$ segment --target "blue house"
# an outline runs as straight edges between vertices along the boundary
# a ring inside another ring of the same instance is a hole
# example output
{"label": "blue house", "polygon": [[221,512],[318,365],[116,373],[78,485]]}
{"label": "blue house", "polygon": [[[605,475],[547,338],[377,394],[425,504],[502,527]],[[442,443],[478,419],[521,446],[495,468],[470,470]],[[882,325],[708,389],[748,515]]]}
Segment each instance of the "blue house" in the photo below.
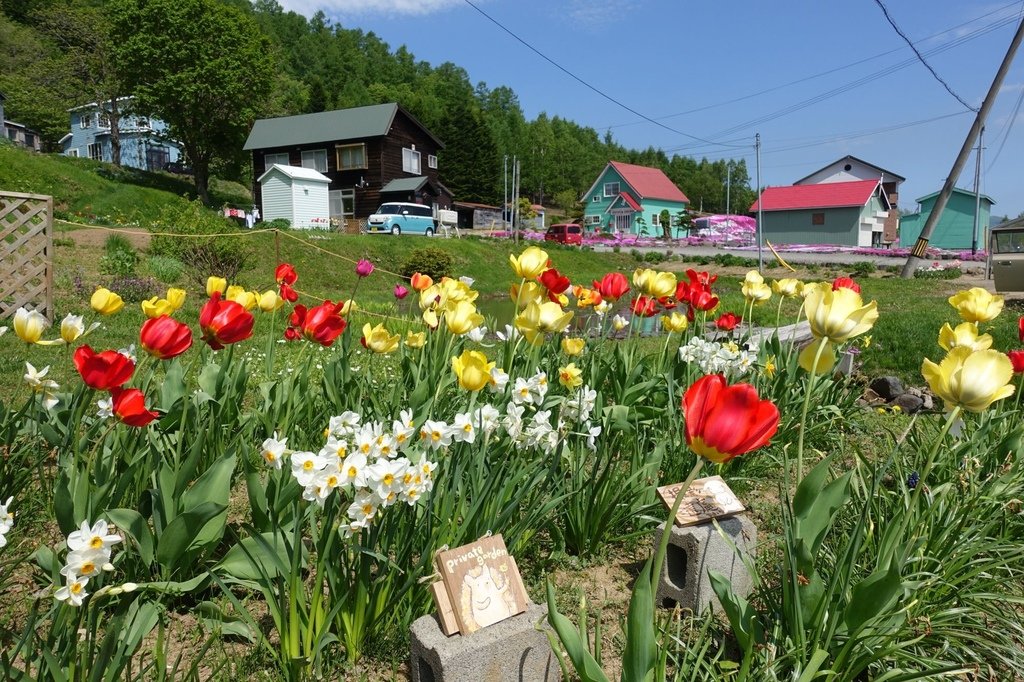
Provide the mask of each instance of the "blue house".
{"label": "blue house", "polygon": [[[125,166],[146,170],[163,170],[168,163],[178,162],[182,157],[181,147],[167,136],[167,125],[162,121],[133,111],[133,97],[123,97],[118,100],[119,137],[121,146],[120,163]],[[64,155],[75,157],[86,157],[94,160],[113,162],[110,125],[110,104],[94,102],[69,109],[71,131],[59,141]]]}

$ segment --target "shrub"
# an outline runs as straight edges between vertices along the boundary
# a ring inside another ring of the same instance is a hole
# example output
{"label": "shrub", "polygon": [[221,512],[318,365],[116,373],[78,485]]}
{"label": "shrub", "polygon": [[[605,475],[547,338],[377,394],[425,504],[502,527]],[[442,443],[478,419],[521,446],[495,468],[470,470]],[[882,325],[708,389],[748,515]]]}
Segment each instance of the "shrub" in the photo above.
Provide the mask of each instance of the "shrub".
{"label": "shrub", "polygon": [[74,248],[75,244],[74,240],[70,238],[58,237],[53,238],[53,245],[56,247],[63,247]]}
{"label": "shrub", "polygon": [[104,251],[109,254],[119,251],[135,252],[133,244],[123,235],[115,232],[109,234],[104,243]]}
{"label": "shrub", "polygon": [[643,261],[649,263],[659,263],[665,260],[665,257],[660,253],[651,251],[643,254]]}
{"label": "shrub", "polygon": [[853,264],[851,268],[851,275],[855,277],[864,277],[874,273],[877,269],[874,263],[867,261],[861,261]]}
{"label": "shrub", "polygon": [[417,272],[429,276],[436,281],[451,274],[454,264],[452,256],[444,250],[437,248],[425,248],[412,251],[401,266],[401,272],[403,276],[410,277]]}
{"label": "shrub", "polygon": [[130,242],[122,235],[113,232],[107,238],[104,245],[105,254],[101,257],[100,270],[105,275],[124,278],[133,276],[138,262],[138,255]]}
{"label": "shrub", "polygon": [[[231,280],[235,279],[246,263],[250,255],[249,247],[232,233],[241,233],[235,225],[207,209],[198,201],[181,200],[165,207],[151,229],[158,234],[153,237],[149,251],[151,255],[170,257],[186,264],[193,279],[201,283],[212,272]],[[206,237],[202,235],[228,235]]]}
{"label": "shrub", "polygon": [[185,270],[185,265],[179,260],[175,258],[167,256],[152,256],[148,259],[146,264],[150,273],[159,281],[166,284],[174,284],[179,282]]}
{"label": "shrub", "polygon": [[277,218],[268,222],[264,222],[261,226],[261,228],[272,229],[291,229],[291,224],[289,220],[284,218]]}
{"label": "shrub", "polygon": [[644,262],[644,254],[636,248],[631,248],[630,253],[635,260],[639,262]]}

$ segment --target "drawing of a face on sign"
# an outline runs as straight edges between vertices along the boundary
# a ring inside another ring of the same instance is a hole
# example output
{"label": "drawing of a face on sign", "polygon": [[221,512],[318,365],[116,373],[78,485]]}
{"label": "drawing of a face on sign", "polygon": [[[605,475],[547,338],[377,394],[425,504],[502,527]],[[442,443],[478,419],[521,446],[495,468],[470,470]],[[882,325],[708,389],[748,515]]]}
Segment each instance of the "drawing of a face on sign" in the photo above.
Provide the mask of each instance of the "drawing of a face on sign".
{"label": "drawing of a face on sign", "polygon": [[478,627],[484,627],[508,618],[515,613],[514,598],[510,591],[507,578],[489,565],[484,565],[468,571],[463,580],[461,598],[462,616],[467,621],[472,621]]}

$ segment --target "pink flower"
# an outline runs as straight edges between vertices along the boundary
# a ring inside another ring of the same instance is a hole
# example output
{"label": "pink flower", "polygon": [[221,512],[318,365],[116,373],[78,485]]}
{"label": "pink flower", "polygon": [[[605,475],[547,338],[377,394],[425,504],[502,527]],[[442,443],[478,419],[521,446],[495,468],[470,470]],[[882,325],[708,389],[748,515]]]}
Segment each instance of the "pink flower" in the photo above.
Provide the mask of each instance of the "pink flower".
{"label": "pink flower", "polygon": [[356,266],[356,274],[360,277],[368,277],[374,270],[374,265],[369,261],[365,259],[360,259]]}
{"label": "pink flower", "polygon": [[409,291],[406,287],[401,284],[396,284],[394,288],[394,295],[396,299],[401,300],[405,298],[408,295]]}

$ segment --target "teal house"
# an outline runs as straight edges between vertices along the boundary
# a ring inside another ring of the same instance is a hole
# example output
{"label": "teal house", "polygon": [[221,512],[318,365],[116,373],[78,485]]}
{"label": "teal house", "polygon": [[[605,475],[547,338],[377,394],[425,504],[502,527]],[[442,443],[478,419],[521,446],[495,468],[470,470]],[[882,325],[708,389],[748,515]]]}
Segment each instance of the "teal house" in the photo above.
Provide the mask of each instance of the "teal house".
{"label": "teal house", "polygon": [[674,222],[678,213],[686,209],[688,200],[684,193],[659,169],[611,161],[605,167],[589,190],[583,196],[585,229],[616,234],[640,234],[644,231],[651,236],[661,236],[660,219],[661,212],[666,209]]}
{"label": "teal house", "polygon": [[[954,188],[930,239],[930,246],[942,249],[968,249],[972,247],[975,218],[976,197],[973,192],[959,188]],[[939,191],[916,199],[919,211],[900,217],[900,247],[911,247],[915,244],[937,200]],[[978,244],[981,249],[986,247],[991,207],[995,202],[983,193],[980,197],[980,212]]]}

